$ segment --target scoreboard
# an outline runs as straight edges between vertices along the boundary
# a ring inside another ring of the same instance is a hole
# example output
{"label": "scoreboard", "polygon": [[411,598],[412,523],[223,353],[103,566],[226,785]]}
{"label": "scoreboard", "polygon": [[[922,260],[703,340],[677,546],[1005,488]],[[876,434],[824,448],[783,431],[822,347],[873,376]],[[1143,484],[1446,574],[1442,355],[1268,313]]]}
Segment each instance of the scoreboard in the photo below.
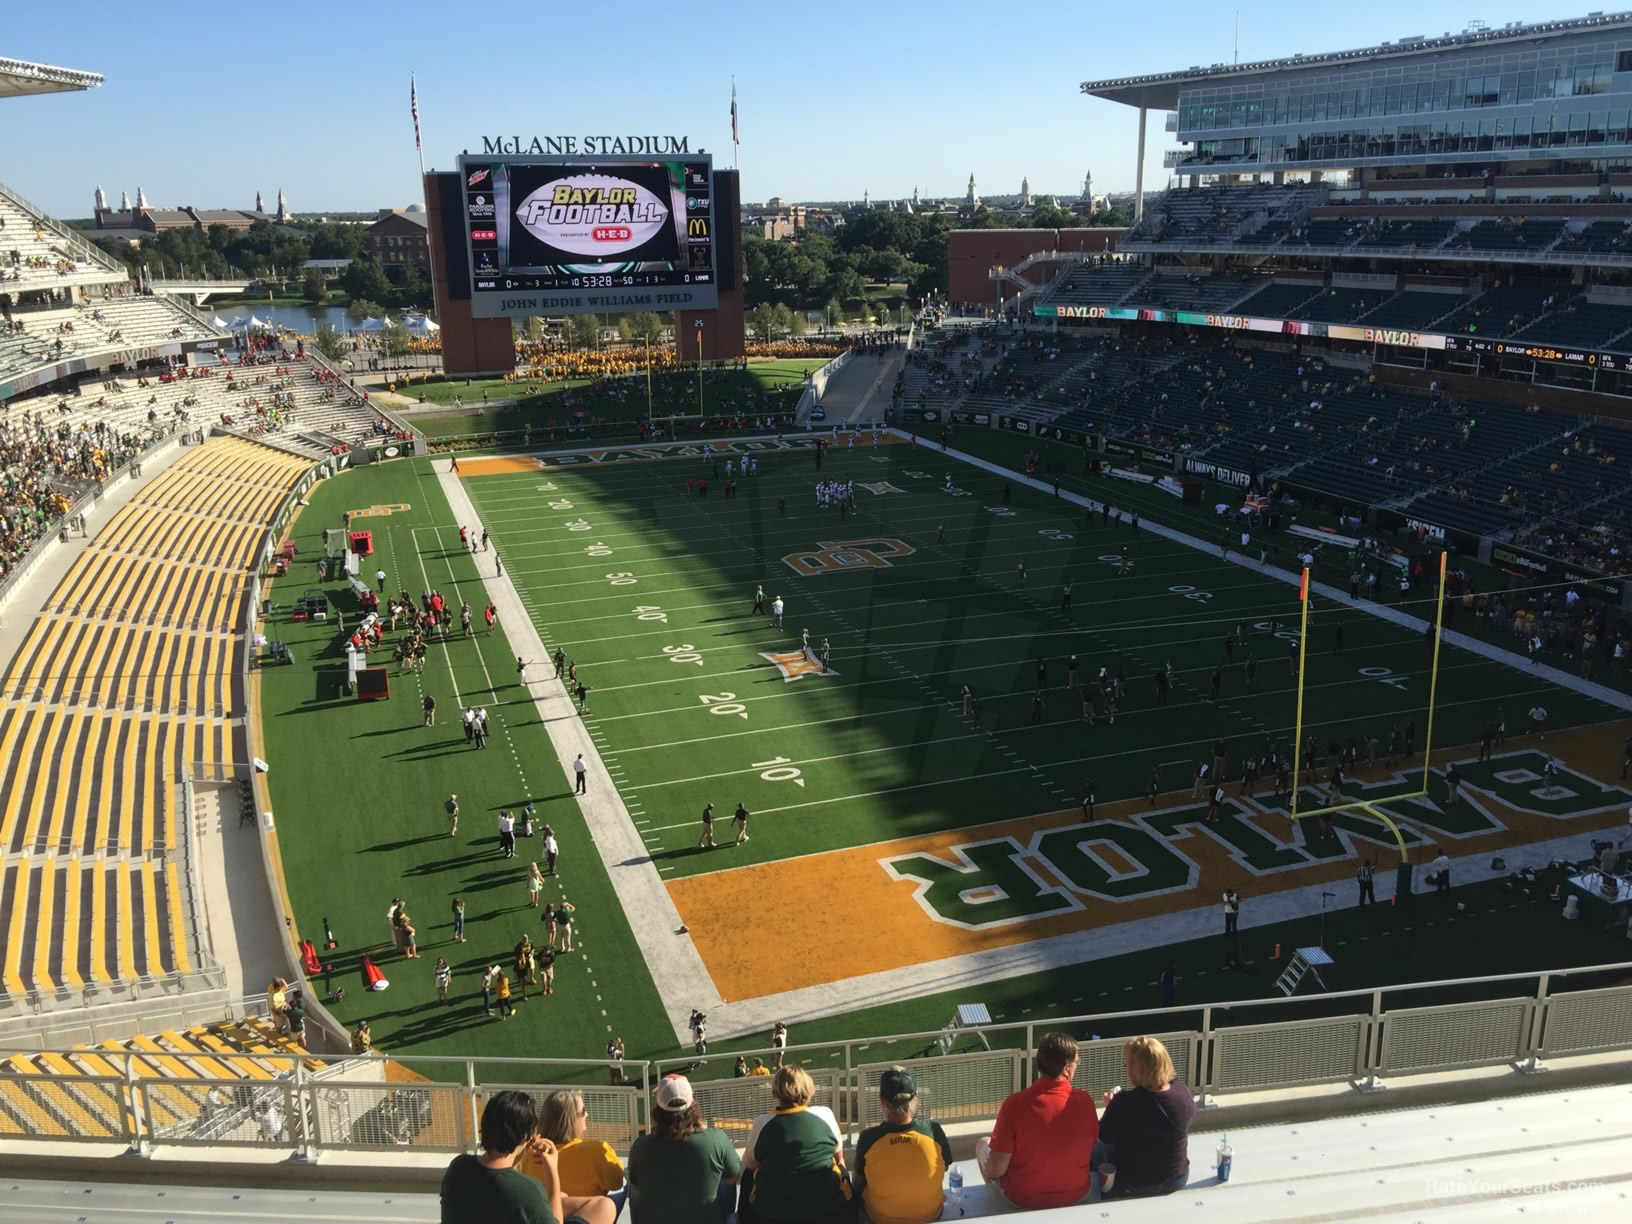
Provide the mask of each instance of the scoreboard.
{"label": "scoreboard", "polygon": [[702,153],[668,160],[645,158],[503,158],[463,156],[459,164],[471,274],[472,315],[477,318],[716,309],[718,305],[712,158]]}

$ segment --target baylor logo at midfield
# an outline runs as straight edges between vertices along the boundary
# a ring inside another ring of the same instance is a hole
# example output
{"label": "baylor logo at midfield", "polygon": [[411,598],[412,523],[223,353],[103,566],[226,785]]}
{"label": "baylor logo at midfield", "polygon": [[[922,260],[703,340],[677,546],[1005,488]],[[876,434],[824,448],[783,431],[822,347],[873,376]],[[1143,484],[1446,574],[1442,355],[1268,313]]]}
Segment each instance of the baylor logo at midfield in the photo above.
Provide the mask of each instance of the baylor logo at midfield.
{"label": "baylor logo at midfield", "polygon": [[[1201,836],[1212,839],[1241,869],[1261,877],[1362,855],[1389,864],[1400,843],[1385,823],[1359,810],[1332,816],[1337,842],[1313,847],[1285,844],[1286,814],[1266,801],[1228,799],[1216,824],[1208,824],[1203,802],[1137,814],[1131,821],[1096,820],[1032,833],[1023,841],[1012,835],[953,846],[942,852],[905,854],[878,860],[891,881],[911,881],[916,902],[937,922],[968,929],[995,928],[1081,910],[1092,902],[1114,903],[1197,889],[1198,864],[1171,844],[1172,839]],[[1547,755],[1526,750],[1483,762],[1457,762],[1463,790],[1456,804],[1446,809],[1435,798],[1383,802],[1384,797],[1420,785],[1420,771],[1380,782],[1348,784],[1345,794],[1354,801],[1376,796],[1379,806],[1399,823],[1400,837],[1408,848],[1498,833],[1506,828],[1487,797],[1511,809],[1554,820],[1624,812],[1632,794],[1561,766],[1551,783],[1543,776]],[[1434,770],[1433,796],[1445,794],[1441,771]],[[1320,803],[1310,790],[1300,805],[1310,810]]]}
{"label": "baylor logo at midfield", "polygon": [[786,555],[783,562],[803,577],[827,573],[891,567],[891,558],[905,557],[915,552],[914,547],[894,537],[844,541],[819,541],[816,550]]}

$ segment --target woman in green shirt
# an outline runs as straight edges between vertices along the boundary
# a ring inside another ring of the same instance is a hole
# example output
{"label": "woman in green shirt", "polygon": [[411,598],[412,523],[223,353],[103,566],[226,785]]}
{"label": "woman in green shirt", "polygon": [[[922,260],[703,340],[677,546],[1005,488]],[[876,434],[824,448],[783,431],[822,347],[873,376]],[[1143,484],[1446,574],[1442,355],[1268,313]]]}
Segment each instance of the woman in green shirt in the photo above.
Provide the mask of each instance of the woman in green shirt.
{"label": "woman in green shirt", "polygon": [[641,1224],[721,1224],[736,1206],[736,1183],[742,1167],[735,1148],[723,1131],[706,1127],[687,1078],[674,1074],[658,1082],[651,1119],[651,1132],[637,1138],[630,1152],[627,1176],[631,1192],[631,1208]]}

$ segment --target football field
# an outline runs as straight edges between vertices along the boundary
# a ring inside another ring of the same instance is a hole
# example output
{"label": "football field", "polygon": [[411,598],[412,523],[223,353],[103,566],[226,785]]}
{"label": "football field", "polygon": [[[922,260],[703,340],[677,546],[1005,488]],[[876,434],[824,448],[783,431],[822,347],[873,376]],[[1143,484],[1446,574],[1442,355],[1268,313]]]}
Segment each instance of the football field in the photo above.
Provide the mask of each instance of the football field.
{"label": "football field", "polygon": [[[713,463],[688,446],[460,461],[459,478],[549,652],[559,649],[589,691],[585,725],[720,997],[752,1018],[836,1010],[849,990],[876,1001],[944,988],[959,974],[1002,976],[1210,933],[1221,888],[1282,895],[1288,916],[1373,856],[1386,899],[1401,846],[1421,865],[1444,843],[1455,856],[1551,841],[1625,810],[1626,792],[1593,780],[1619,761],[1622,709],[1525,669],[1447,645],[1440,658],[1429,796],[1384,805],[1396,828],[1356,811],[1292,830],[1271,778],[1243,787],[1246,761],[1293,754],[1300,603],[1295,585],[1146,525],[1138,531],[1005,475],[890,436],[817,455],[808,439],[722,443]],[[1302,810],[1322,807],[1337,749],[1355,748],[1342,797],[1380,800],[1422,791],[1433,645],[1421,629],[1317,593],[1312,603],[1302,714],[1320,756],[1304,764]],[[1222,758],[1227,797],[1210,813],[1195,770]],[[854,511],[817,505],[822,480],[854,480]],[[759,464],[727,498],[725,463],[748,454]],[[1506,725],[1492,762],[1475,759],[1485,726]],[[1454,758],[1466,790],[1448,804],[1441,769]],[[1546,707],[1548,739],[1525,735],[1528,709]],[[1113,719],[1102,696],[1101,672],[1123,688]],[[699,846],[707,804],[713,804],[715,847]],[[1414,755],[1388,762],[1396,728]],[[740,805],[750,813],[742,845],[731,815]],[[551,664],[529,659],[532,679],[552,677]],[[786,601],[781,629],[768,616],[776,598]],[[1428,599],[1396,608],[1432,617]]]}

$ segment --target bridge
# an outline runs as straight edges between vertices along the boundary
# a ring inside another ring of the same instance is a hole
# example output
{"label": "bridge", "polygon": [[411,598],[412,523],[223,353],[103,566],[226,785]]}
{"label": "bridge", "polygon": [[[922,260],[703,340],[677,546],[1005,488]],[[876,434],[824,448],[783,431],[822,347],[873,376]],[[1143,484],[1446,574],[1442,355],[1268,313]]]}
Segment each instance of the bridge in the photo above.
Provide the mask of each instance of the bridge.
{"label": "bridge", "polygon": [[152,291],[157,293],[191,297],[195,305],[203,305],[211,296],[230,293],[242,294],[252,282],[247,279],[209,279],[197,280],[155,279],[147,282]]}

